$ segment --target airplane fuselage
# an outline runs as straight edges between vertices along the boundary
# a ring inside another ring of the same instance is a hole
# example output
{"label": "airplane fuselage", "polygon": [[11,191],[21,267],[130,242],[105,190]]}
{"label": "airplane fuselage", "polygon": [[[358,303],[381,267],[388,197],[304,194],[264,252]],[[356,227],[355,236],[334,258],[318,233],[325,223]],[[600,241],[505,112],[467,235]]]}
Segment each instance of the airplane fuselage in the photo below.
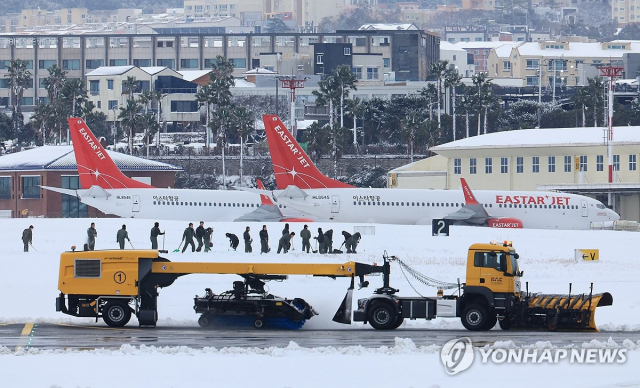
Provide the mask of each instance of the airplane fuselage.
{"label": "airplane fuselage", "polygon": [[[274,192],[279,203],[317,217],[322,220],[331,220],[337,222],[355,222],[401,224],[431,224],[431,219],[441,219],[465,206],[465,199],[462,190],[375,189],[348,188],[350,189],[307,189],[303,191],[308,195],[304,198],[285,197]],[[563,193],[539,192],[495,191],[483,190],[474,192],[477,200],[492,218],[518,218],[524,228],[545,229],[589,229],[592,222],[605,222],[618,220],[619,216],[597,200],[583,196]],[[496,225],[500,227],[514,227],[510,225]]]}

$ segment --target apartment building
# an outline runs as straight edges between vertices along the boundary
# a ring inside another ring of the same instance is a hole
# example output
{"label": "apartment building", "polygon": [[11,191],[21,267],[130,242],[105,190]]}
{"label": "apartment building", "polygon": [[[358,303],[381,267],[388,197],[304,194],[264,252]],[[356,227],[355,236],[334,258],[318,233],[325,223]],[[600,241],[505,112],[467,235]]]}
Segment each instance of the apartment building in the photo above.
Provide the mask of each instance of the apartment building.
{"label": "apartment building", "polygon": [[619,25],[624,25],[630,23],[635,23],[640,22],[640,0],[610,0],[611,14],[613,18],[617,21]]}
{"label": "apartment building", "polygon": [[[388,30],[367,29],[354,31],[339,31],[329,34],[306,34],[298,33],[276,34],[219,34],[215,33],[185,34],[173,34],[171,30],[154,34],[90,35],[70,36],[48,35],[22,36],[18,35],[7,35],[0,37],[0,80],[5,79],[6,67],[11,59],[27,60],[35,84],[24,92],[23,104],[26,112],[47,95],[42,81],[48,74],[47,69],[55,64],[67,71],[67,77],[86,80],[85,74],[104,66],[166,67],[175,71],[208,69],[216,55],[223,55],[235,65],[234,75],[241,78],[247,70],[267,65],[281,74],[295,74],[303,77],[316,64],[311,62],[317,59],[313,43],[351,43],[351,53],[359,55],[374,54],[382,58],[377,73],[382,81],[385,73],[393,73],[396,81],[419,81],[427,79],[429,64],[439,59],[439,38],[436,34],[419,30],[393,30],[390,25]],[[0,86],[0,105],[8,106],[10,93],[5,81]],[[291,68],[282,68],[283,63],[291,63]]]}

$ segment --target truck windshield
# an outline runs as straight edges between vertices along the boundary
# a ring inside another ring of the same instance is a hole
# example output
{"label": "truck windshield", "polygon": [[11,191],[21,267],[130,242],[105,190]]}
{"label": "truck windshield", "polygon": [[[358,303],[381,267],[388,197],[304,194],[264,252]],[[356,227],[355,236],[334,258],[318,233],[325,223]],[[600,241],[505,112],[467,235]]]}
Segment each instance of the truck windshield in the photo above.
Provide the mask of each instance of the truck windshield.
{"label": "truck windshield", "polygon": [[519,270],[518,264],[518,260],[516,259],[517,255],[515,252],[510,252],[509,257],[509,258],[511,262],[512,270],[513,270],[512,275],[516,276],[518,274]]}

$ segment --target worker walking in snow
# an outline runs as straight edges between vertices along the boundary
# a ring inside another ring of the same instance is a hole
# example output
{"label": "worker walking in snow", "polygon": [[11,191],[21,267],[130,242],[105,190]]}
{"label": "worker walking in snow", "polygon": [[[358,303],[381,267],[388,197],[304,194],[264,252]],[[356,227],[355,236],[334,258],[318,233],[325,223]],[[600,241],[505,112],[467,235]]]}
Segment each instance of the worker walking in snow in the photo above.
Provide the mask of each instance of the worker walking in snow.
{"label": "worker walking in snow", "polygon": [[182,250],[183,254],[187,248],[188,245],[191,245],[192,249],[192,252],[195,252],[195,245],[194,241],[195,231],[193,228],[193,223],[189,223],[189,226],[184,230],[182,239],[185,243],[185,244]]}
{"label": "worker walking in snow", "polygon": [[213,228],[209,227],[205,229],[205,230],[203,238],[204,242],[204,251],[205,253],[211,250],[212,246],[211,237],[213,232]]}
{"label": "worker walking in snow", "polygon": [[251,245],[253,240],[251,239],[250,232],[250,228],[251,227],[247,226],[244,233],[243,232],[243,236],[245,247],[245,253],[251,253],[252,251],[252,247]]}
{"label": "worker walking in snow", "polygon": [[166,232],[161,232],[159,228],[159,222],[154,222],[154,226],[151,230],[150,234],[150,238],[152,245],[151,249],[158,249],[158,245],[157,236],[160,235],[164,235],[165,233]]}
{"label": "worker walking in snow", "polygon": [[27,227],[22,233],[22,239],[24,246],[24,252],[28,252],[29,244],[33,243],[32,242],[32,238],[33,234],[32,232],[34,228],[31,224],[28,229]]}
{"label": "worker walking in snow", "polygon": [[126,226],[127,225],[123,224],[121,229],[119,230],[118,230],[116,239],[119,244],[120,248],[120,249],[124,249],[125,243],[125,239],[130,241],[127,230],[126,231]]}
{"label": "worker walking in snow", "polygon": [[263,225],[262,229],[259,233],[260,240],[261,244],[261,254],[263,253],[267,253],[271,250],[270,249],[268,245],[268,235],[267,226]]}
{"label": "worker walking in snow", "polygon": [[[282,232],[282,234],[283,236],[288,235],[290,235],[289,227],[289,223],[285,223],[285,226]],[[287,247],[287,251],[288,250],[291,248],[290,245]],[[289,243],[290,244],[290,240]]]}
{"label": "worker walking in snow", "polygon": [[319,246],[318,251],[320,253],[326,253],[325,245],[325,241],[324,232],[323,234],[322,228],[318,228],[318,236],[314,238],[317,240]]}
{"label": "worker walking in snow", "polygon": [[97,231],[95,227],[95,223],[92,222],[90,226],[91,227],[87,229],[87,250],[91,251],[95,250],[95,240],[97,236]]}
{"label": "worker walking in snow", "polygon": [[[345,246],[347,249],[347,253],[357,253],[356,250],[358,244],[361,238],[361,235],[358,231],[351,236],[347,239],[345,241]],[[347,232],[343,232],[343,234],[345,233]]]}
{"label": "worker walking in snow", "polygon": [[284,235],[280,238],[277,253],[279,254],[284,249],[284,253],[288,253],[289,247],[291,243],[291,239],[295,236],[295,232],[291,232],[290,234],[286,235]]}
{"label": "worker walking in snow", "polygon": [[239,240],[237,236],[234,234],[230,233],[226,233],[225,235],[230,241],[230,247],[235,251],[239,244]]}
{"label": "worker walking in snow", "polygon": [[200,221],[200,225],[198,227],[195,232],[195,236],[198,243],[198,245],[196,249],[197,252],[200,252],[203,246],[203,239],[205,230],[203,221]]}
{"label": "worker walking in snow", "polygon": [[324,233],[325,253],[333,253],[333,242],[332,238],[333,234],[333,230],[329,229],[328,231]]}
{"label": "worker walking in snow", "polygon": [[308,229],[308,225],[305,224],[303,229],[300,233],[300,237],[302,238],[302,251],[305,251],[305,248],[307,253],[309,253],[310,247],[311,232]]}

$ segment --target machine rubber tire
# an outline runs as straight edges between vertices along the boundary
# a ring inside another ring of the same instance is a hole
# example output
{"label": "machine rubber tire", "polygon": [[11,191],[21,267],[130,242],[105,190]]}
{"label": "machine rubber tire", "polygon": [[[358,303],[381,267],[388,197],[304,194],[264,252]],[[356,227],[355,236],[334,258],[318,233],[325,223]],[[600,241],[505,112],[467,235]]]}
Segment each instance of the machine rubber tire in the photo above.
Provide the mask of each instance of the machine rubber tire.
{"label": "machine rubber tire", "polygon": [[259,329],[263,329],[264,327],[264,321],[265,320],[258,318],[254,320],[253,324],[254,328]]}
{"label": "machine rubber tire", "polygon": [[390,330],[397,328],[396,323],[399,318],[395,315],[395,310],[391,304],[383,302],[379,302],[374,304],[368,311],[367,317],[369,322],[372,327],[378,330]]}
{"label": "machine rubber tire", "polygon": [[211,326],[212,322],[212,317],[205,314],[203,314],[199,317],[198,322],[199,326],[205,328],[203,327],[207,327]]}
{"label": "machine rubber tire", "polygon": [[558,330],[559,326],[559,324],[557,320],[555,320],[553,316],[547,316],[547,320],[546,325],[548,330],[552,332],[556,332]]}
{"label": "machine rubber tire", "polygon": [[396,329],[401,326],[404,321],[404,317],[398,317],[397,316],[396,321],[393,326],[392,329]]}
{"label": "machine rubber tire", "polygon": [[114,327],[122,327],[126,325],[129,321],[131,317],[131,310],[127,303],[122,301],[109,301],[103,309],[102,314],[104,322],[109,326]]}
{"label": "machine rubber tire", "polygon": [[490,315],[486,323],[484,330],[491,330],[496,324],[498,320],[497,316],[494,314],[492,315]]}
{"label": "machine rubber tire", "polygon": [[467,330],[474,331],[478,331],[487,330],[486,326],[488,323],[488,314],[486,308],[482,305],[474,303],[471,303],[464,308],[463,313],[461,317],[461,321],[463,325]]}
{"label": "machine rubber tire", "polygon": [[501,329],[505,331],[510,330],[512,326],[512,322],[510,319],[506,318],[499,320],[499,325]]}

